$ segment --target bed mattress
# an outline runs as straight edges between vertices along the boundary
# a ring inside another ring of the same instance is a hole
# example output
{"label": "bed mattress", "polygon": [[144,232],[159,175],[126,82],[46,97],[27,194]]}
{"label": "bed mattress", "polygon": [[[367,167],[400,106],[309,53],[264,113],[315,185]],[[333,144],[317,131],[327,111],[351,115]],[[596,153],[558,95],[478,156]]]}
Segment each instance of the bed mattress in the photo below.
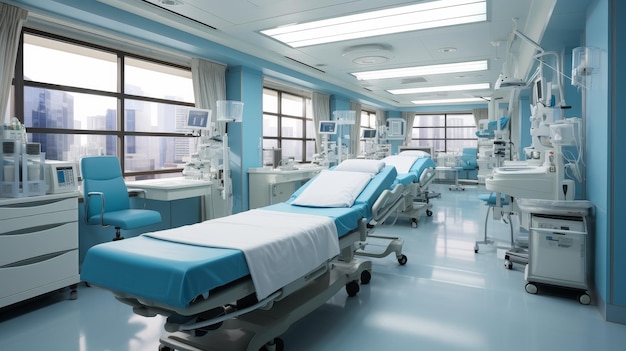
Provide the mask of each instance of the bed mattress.
{"label": "bed mattress", "polygon": [[[251,275],[243,251],[233,249],[206,247],[157,239],[143,235],[121,241],[100,244],[90,248],[81,268],[81,279],[94,285],[103,287],[114,292],[121,293],[179,308],[187,308],[195,298],[214,289]],[[351,208],[312,208],[295,206],[284,203],[262,208],[263,210],[323,216],[334,220],[339,238],[356,229],[360,218],[370,218],[371,205],[384,190],[390,188],[398,174],[393,167],[386,167],[381,173],[374,177],[358,197]]]}
{"label": "bed mattress", "polygon": [[186,308],[196,297],[213,289],[249,275],[249,271],[244,254],[241,250],[204,247],[172,242],[143,236],[139,236],[118,241],[100,244],[90,248],[81,269],[81,280],[96,286],[104,287],[114,292],[122,293],[180,308]]}

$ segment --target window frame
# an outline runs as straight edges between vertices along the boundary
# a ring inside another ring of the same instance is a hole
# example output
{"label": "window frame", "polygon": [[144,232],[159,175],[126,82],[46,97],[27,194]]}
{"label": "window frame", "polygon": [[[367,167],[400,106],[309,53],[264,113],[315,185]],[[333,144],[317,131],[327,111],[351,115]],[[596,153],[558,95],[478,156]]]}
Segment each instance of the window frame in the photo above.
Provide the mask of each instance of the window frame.
{"label": "window frame", "polygon": [[[283,140],[300,141],[302,145],[302,151],[300,163],[309,163],[312,161],[307,159],[307,142],[311,142],[315,143],[315,137],[307,138],[307,121],[312,123],[312,116],[309,116],[309,110],[306,106],[310,106],[312,98],[304,94],[264,85],[263,90],[263,95],[265,95],[265,91],[268,90],[276,93],[277,105],[277,112],[272,112],[266,111],[266,106],[263,106],[262,113],[264,115],[276,117],[277,121],[277,136],[268,136],[263,133],[263,144],[265,144],[265,140],[271,140],[276,142],[277,148],[282,148]],[[291,96],[300,97],[302,100],[302,115],[300,116],[291,115],[283,113],[282,98],[283,94],[287,94]],[[287,137],[282,135],[283,118],[296,119],[301,121],[302,125],[302,137]]]}
{"label": "window frame", "polygon": [[[117,128],[113,130],[80,129],[58,128],[26,127],[26,133],[33,134],[85,135],[109,136],[116,138],[116,155],[119,159],[124,177],[136,177],[151,178],[158,174],[182,173],[182,168],[167,168],[144,171],[127,171],[125,167],[126,145],[126,137],[154,137],[177,138],[191,138],[196,137],[188,133],[172,131],[148,132],[126,130],[125,101],[130,100],[179,106],[186,108],[195,107],[195,103],[144,96],[132,95],[125,92],[125,80],[124,76],[125,58],[131,58],[169,67],[191,71],[191,67],[148,57],[133,53],[68,37],[50,33],[28,27],[24,27],[21,31],[13,81],[13,112],[23,124],[25,120],[24,109],[25,88],[49,89],[69,93],[78,93],[96,96],[116,98],[117,102],[116,117]],[[115,54],[117,58],[117,91],[114,92],[27,80],[24,79],[24,34],[39,36],[46,39],[59,41],[64,43],[102,51]]]}
{"label": "window frame", "polygon": [[[413,125],[411,129],[412,136],[411,143],[413,144],[424,145],[419,141],[430,141],[427,146],[432,147],[434,153],[448,153],[456,151],[454,150],[450,150],[449,147],[451,141],[474,141],[477,148],[478,138],[474,136],[477,129],[475,123],[472,125],[449,125],[449,119],[461,115],[474,115],[470,112],[463,112],[441,113],[434,112],[432,113],[416,113]],[[438,138],[434,137],[430,138],[414,138],[413,135],[419,135],[422,133],[412,133],[417,130],[440,129],[444,128],[444,138]],[[443,125],[431,126],[423,126],[419,124],[420,116],[439,116],[443,117]],[[469,129],[473,129],[472,138],[465,138],[451,137],[450,135],[452,130],[465,129]],[[444,148],[439,150],[435,147],[438,141],[443,141]]]}

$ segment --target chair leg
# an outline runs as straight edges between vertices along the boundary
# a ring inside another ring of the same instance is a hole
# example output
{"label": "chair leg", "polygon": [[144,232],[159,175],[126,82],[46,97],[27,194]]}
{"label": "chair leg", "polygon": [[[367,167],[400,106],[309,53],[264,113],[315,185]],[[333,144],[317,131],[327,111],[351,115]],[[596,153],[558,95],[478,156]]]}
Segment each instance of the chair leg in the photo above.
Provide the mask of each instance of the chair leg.
{"label": "chair leg", "polygon": [[477,241],[475,242],[474,251],[476,253],[478,253],[479,249],[479,244],[485,244],[487,245],[495,243],[493,241],[488,239],[487,236],[487,227],[489,218],[489,214],[490,210],[494,211],[492,206],[488,206],[487,212],[485,217],[484,230],[484,237],[482,241]]}
{"label": "chair leg", "polygon": [[121,235],[120,228],[118,227],[114,228],[116,229],[116,234],[114,239],[112,240],[115,241],[116,241],[124,239]]}

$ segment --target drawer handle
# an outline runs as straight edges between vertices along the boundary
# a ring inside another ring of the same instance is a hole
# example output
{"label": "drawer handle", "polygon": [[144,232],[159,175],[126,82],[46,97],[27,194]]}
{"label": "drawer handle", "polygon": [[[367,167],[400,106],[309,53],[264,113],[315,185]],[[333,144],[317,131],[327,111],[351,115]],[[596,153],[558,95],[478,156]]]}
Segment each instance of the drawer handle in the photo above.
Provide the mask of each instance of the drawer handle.
{"label": "drawer handle", "polygon": [[0,236],[17,235],[29,234],[32,233],[44,231],[52,229],[63,226],[64,225],[68,223],[56,223],[54,224],[49,224],[32,227],[24,228],[9,232],[0,234]]}
{"label": "drawer handle", "polygon": [[70,249],[66,250],[48,254],[38,256],[15,262],[1,266],[0,265],[0,269],[7,268],[21,267],[38,263],[53,259],[64,254],[68,252],[74,251],[77,249]]}

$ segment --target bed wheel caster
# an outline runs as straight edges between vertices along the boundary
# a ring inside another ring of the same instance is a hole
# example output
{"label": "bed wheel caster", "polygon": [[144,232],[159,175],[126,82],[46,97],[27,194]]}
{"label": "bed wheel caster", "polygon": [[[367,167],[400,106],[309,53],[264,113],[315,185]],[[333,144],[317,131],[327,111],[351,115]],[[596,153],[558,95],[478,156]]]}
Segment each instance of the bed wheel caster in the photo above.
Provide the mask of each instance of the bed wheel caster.
{"label": "bed wheel caster", "polygon": [[505,260],[504,264],[505,268],[510,270],[511,268],[512,270],[513,265],[511,261],[507,260]]}
{"label": "bed wheel caster", "polygon": [[259,351],[283,351],[284,349],[284,341],[280,338],[274,338],[273,340],[269,342],[260,349]]}
{"label": "bed wheel caster", "polygon": [[352,281],[346,284],[346,291],[348,295],[348,296],[352,297],[356,295],[360,290],[360,288],[359,284],[355,281]]}
{"label": "bed wheel caster", "polygon": [[588,305],[591,303],[591,299],[589,295],[586,293],[584,293],[580,295],[579,294],[578,299],[579,303],[583,305]]}
{"label": "bed wheel caster", "polygon": [[433,215],[433,212],[430,210],[426,210],[427,217],[428,215],[429,217]]}
{"label": "bed wheel caster", "polygon": [[403,253],[399,258],[398,256],[398,261],[400,265],[404,265],[406,264],[408,260],[407,255],[406,257]]}
{"label": "bed wheel caster", "polygon": [[537,294],[538,290],[538,286],[532,283],[527,283],[525,286],[525,291],[528,293],[533,294]]}
{"label": "bed wheel caster", "polygon": [[362,272],[361,273],[361,284],[368,284],[371,280],[371,274],[369,271],[365,270]]}

